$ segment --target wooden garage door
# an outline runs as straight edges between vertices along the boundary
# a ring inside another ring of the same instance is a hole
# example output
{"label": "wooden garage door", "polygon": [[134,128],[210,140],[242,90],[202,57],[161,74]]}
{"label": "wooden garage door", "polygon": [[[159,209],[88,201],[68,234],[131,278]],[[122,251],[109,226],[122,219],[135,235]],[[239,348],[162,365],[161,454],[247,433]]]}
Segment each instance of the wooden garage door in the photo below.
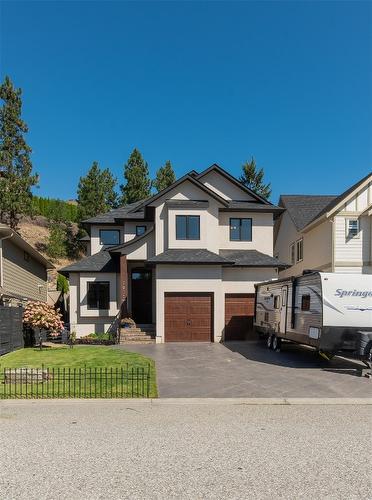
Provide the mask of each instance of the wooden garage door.
{"label": "wooden garage door", "polygon": [[254,294],[225,294],[225,340],[246,340],[253,337],[253,326],[254,304]]}
{"label": "wooden garage door", "polygon": [[213,301],[212,294],[197,294],[165,293],[165,342],[208,342],[212,341],[213,322],[212,316],[213,312]]}

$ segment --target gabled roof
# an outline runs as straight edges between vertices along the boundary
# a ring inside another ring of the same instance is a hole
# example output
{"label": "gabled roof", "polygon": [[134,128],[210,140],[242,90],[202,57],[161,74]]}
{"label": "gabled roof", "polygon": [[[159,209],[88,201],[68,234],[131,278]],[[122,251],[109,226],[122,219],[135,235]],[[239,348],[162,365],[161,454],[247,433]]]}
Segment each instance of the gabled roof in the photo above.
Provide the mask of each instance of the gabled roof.
{"label": "gabled roof", "polygon": [[54,269],[55,267],[51,262],[47,260],[44,256],[33,247],[17,232],[5,224],[0,223],[0,238],[6,237],[17,246],[31,255],[34,259],[40,263],[47,269]]}
{"label": "gabled roof", "polygon": [[111,210],[103,214],[100,214],[94,217],[81,221],[86,224],[115,224],[117,219],[122,219],[120,218],[129,219],[144,219],[144,211],[138,211],[133,214],[131,211],[133,210],[141,204],[142,204],[143,200],[121,207]]}
{"label": "gabled roof", "polygon": [[188,181],[222,204],[222,205],[227,206],[227,201],[202,183],[193,176],[188,173],[176,181],[168,187],[162,190],[151,197],[145,200],[140,204],[136,207],[131,210],[130,213],[136,212],[136,210],[140,210],[149,205],[150,205],[158,199],[166,194],[170,191],[184,182]]}
{"label": "gabled roof", "polygon": [[59,270],[59,274],[67,275],[71,272],[117,272],[117,265],[115,261],[107,249],[106,249],[90,256],[84,258],[77,262],[67,266]]}
{"label": "gabled roof", "polygon": [[280,195],[279,205],[286,209],[298,232],[300,231],[305,227],[325,209],[336,197],[335,195]]}
{"label": "gabled roof", "polygon": [[142,234],[138,236],[136,236],[128,241],[120,244],[119,245],[111,246],[108,248],[109,252],[114,252],[112,253],[118,252],[122,249],[134,244],[139,241],[144,239],[147,238],[149,234],[150,234],[154,231],[154,227],[152,227],[146,231]]}
{"label": "gabled roof", "polygon": [[210,264],[221,265],[232,264],[233,262],[225,258],[206,249],[169,249],[164,252],[149,259],[148,262],[154,264]]}
{"label": "gabled roof", "polygon": [[313,222],[327,213],[332,211],[345,201],[351,195],[369,179],[372,181],[372,172],[369,172],[366,176],[357,182],[341,194],[337,196],[315,216],[311,222]]}
{"label": "gabled roof", "polygon": [[254,267],[277,268],[283,268],[290,267],[284,263],[273,257],[263,253],[256,250],[241,250],[227,249],[225,250],[220,250],[220,255],[226,259],[234,262],[234,266],[245,267]]}
{"label": "gabled roof", "polygon": [[262,203],[270,205],[272,204],[266,199],[247,187],[237,179],[225,170],[215,163],[208,168],[203,171],[197,175],[197,179],[201,180],[200,179],[212,171],[216,171],[217,172],[238,187]]}

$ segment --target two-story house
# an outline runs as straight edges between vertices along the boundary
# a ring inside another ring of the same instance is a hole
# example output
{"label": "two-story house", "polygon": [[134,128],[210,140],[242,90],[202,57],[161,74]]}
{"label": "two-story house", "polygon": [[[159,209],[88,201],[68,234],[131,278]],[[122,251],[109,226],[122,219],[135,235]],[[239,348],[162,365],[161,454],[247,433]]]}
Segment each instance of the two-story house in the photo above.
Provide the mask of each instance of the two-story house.
{"label": "two-story house", "polygon": [[95,332],[107,331],[118,316],[131,316],[137,324],[155,324],[157,342],[178,341],[215,341],[245,338],[252,325],[255,283],[277,277],[281,264],[273,255],[273,219],[283,211],[246,187],[220,167],[214,165],[200,173],[192,171],[178,180],[169,187],[146,200],[116,209],[85,221],[90,237],[90,255],[80,261],[61,270],[70,280],[70,327],[80,336]]}
{"label": "two-story house", "polygon": [[16,306],[29,300],[36,301],[47,301],[48,276],[47,275],[48,270],[55,267],[29,244],[15,231],[6,225],[0,223],[0,305],[14,305]]}
{"label": "two-story house", "polygon": [[279,204],[285,210],[276,221],[274,235],[274,254],[280,261],[288,263],[289,267],[283,269],[280,273],[281,277],[301,275],[304,270],[318,270],[326,272],[355,273],[361,273],[372,274],[372,173],[370,173],[339,196],[284,195],[280,197]]}

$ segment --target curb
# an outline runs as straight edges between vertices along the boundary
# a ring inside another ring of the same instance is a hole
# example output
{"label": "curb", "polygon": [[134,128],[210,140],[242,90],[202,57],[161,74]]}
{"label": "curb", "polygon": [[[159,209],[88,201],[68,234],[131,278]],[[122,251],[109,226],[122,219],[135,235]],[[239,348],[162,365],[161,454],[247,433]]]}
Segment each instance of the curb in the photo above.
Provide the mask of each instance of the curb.
{"label": "curb", "polygon": [[277,405],[285,406],[304,405],[320,406],[323,405],[372,405],[372,398],[345,398],[336,397],[332,398],[169,398],[147,399],[133,399],[129,398],[117,399],[29,399],[12,399],[0,400],[0,407],[9,406],[36,405],[42,404],[51,405],[77,405],[82,404],[84,405],[105,403],[110,404],[156,406],[165,406],[169,405],[180,406],[194,405],[229,406],[251,406],[264,405],[268,406]]}

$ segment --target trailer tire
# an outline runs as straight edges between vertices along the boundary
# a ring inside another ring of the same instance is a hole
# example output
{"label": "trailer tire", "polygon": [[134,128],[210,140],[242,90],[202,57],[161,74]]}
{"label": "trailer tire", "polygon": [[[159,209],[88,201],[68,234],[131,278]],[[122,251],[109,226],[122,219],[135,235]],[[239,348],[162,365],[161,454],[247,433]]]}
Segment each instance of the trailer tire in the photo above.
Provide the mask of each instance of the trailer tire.
{"label": "trailer tire", "polygon": [[281,338],[275,335],[273,335],[272,342],[272,349],[275,351],[279,352],[281,348]]}
{"label": "trailer tire", "polygon": [[268,334],[267,338],[266,345],[268,349],[272,349],[273,334],[272,336],[272,334]]}

